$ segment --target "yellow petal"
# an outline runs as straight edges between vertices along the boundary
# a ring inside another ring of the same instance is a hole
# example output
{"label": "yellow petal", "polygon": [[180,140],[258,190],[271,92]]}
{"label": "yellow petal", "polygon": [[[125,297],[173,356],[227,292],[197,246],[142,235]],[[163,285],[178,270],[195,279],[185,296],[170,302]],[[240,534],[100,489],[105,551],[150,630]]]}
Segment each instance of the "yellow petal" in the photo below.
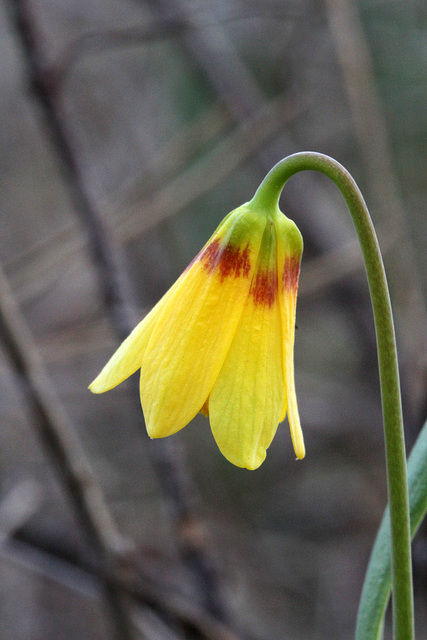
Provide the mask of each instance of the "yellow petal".
{"label": "yellow petal", "polygon": [[285,389],[284,400],[280,420],[284,419],[287,413],[294,448],[297,458],[302,459],[305,455],[305,449],[303,435],[300,422],[296,396],[294,374],[294,351],[296,306],[299,269],[302,252],[302,240],[301,235],[294,223],[281,214],[275,221],[278,239],[278,248],[277,257],[279,268],[279,282],[280,296],[279,294],[281,316],[283,365]]}
{"label": "yellow petal", "polygon": [[94,393],[103,393],[115,387],[136,372],[141,366],[142,359],[150,338],[152,330],[162,309],[173,294],[179,283],[185,274],[185,272],[174,284],[124,341],[110,359],[95,380],[89,385],[89,389]]}
{"label": "yellow petal", "polygon": [[113,355],[93,382],[89,385],[89,389],[94,393],[102,393],[113,388],[137,371],[141,367],[142,357],[147,345],[150,335],[150,331],[155,319],[155,315],[151,315],[154,310],[154,308],[137,326]]}
{"label": "yellow petal", "polygon": [[[212,431],[220,450],[229,461],[240,467],[255,469],[261,465],[266,456],[266,451],[276,433],[284,396],[284,388],[282,362],[282,340],[280,307],[277,297],[277,275],[275,245],[275,233],[267,228],[263,239],[263,246],[267,238],[268,249],[272,252],[271,259],[267,265],[259,264],[236,333],[225,361],[209,397],[209,413]],[[259,254],[265,253],[264,245]]]}
{"label": "yellow petal", "polygon": [[303,435],[301,427],[295,389],[294,372],[294,355],[293,345],[284,353],[285,365],[285,381],[286,379],[285,389],[288,419],[294,450],[297,458],[302,459],[305,457],[305,448]]}
{"label": "yellow petal", "polygon": [[[142,359],[149,341],[154,326],[161,311],[180,285],[181,281],[187,277],[187,273],[191,265],[187,269],[140,323],[136,327],[124,341],[113,355],[93,382],[88,387],[94,393],[103,393],[115,387],[133,374],[141,367]],[[201,256],[213,239],[226,232],[228,228],[227,221],[235,212],[233,211],[226,216],[210,239],[196,257],[192,264]]]}
{"label": "yellow petal", "polygon": [[227,219],[189,268],[158,315],[142,360],[140,388],[141,400],[148,432],[151,437],[163,437],[174,433],[186,425],[204,405],[221,368],[234,336],[248,293],[265,225],[265,218],[242,207]]}

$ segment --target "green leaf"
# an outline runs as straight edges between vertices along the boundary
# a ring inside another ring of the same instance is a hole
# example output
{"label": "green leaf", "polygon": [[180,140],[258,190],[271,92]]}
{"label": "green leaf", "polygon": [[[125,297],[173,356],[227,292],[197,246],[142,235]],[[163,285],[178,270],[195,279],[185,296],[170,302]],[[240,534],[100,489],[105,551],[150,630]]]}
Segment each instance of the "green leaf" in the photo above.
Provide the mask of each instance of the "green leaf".
{"label": "green leaf", "polygon": [[[382,639],[383,621],[391,592],[391,558],[389,509],[387,508],[384,514],[373,549],[366,574],[359,607],[356,630],[356,640],[378,640]],[[414,446],[408,461],[408,484],[410,507],[410,519],[411,537],[414,537],[427,511],[427,422],[423,428]]]}

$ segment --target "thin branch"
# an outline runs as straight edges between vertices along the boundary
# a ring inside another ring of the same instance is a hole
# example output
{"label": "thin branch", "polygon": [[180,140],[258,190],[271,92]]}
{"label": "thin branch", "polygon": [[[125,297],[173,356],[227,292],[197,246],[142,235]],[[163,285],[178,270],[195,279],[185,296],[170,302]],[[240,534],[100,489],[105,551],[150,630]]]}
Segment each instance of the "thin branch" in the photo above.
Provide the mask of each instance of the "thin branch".
{"label": "thin branch", "polygon": [[91,54],[95,54],[126,46],[131,46],[177,35],[186,29],[186,25],[181,21],[166,17],[147,24],[120,29],[113,29],[86,33],[74,40],[65,47],[59,59],[51,70],[55,85],[55,90],[58,91],[68,75],[79,60]]}
{"label": "thin branch", "polygon": [[100,30],[87,33],[75,39],[65,47],[59,59],[52,70],[52,77],[58,90],[68,74],[79,60],[89,55],[97,54],[114,49],[144,44],[148,42],[179,36],[198,28],[203,28],[256,18],[266,20],[286,20],[299,17],[300,13],[291,11],[284,8],[266,11],[265,7],[260,8],[239,6],[233,7],[228,4],[221,8],[220,16],[214,14],[213,18],[207,11],[207,18],[203,7],[198,13],[197,26],[182,18],[181,11],[176,15],[169,12],[165,15],[145,24],[117,29]]}
{"label": "thin branch", "polygon": [[[112,222],[115,235],[124,243],[133,241],[161,222],[183,211],[212,190],[234,171],[272,140],[287,122],[299,114],[281,96],[263,105],[261,109],[234,130],[196,165],[184,170],[164,185],[165,176],[178,170],[187,158],[183,157],[182,149],[187,149],[195,135],[201,139],[200,130],[209,124],[203,119],[198,119],[189,127],[179,133],[153,160],[147,171],[161,173],[155,179],[155,185],[162,183],[162,187],[152,195],[139,198],[137,204],[123,204],[138,197],[139,184],[149,182],[152,189],[154,180],[145,172],[138,181],[102,204],[100,210],[115,211],[119,209],[123,212],[120,217]],[[24,301],[33,296],[41,289],[45,289],[57,275],[59,266],[77,267],[76,256],[84,247],[85,239],[78,235],[78,227],[70,223],[56,234],[44,239],[39,239],[36,251],[9,265],[10,270],[18,271],[12,282],[19,294],[19,299]],[[221,113],[215,112],[215,125],[210,127],[210,136],[214,130],[220,131],[222,120]],[[141,210],[146,214],[141,216]]]}
{"label": "thin branch", "polygon": [[[364,271],[364,265],[357,239],[352,239],[341,246],[317,257],[312,258],[305,263],[298,294],[300,298],[316,295],[323,290],[339,283],[348,277]],[[377,227],[378,234],[382,239],[381,245],[383,256],[387,255],[394,250],[399,239],[399,237],[394,236],[393,233],[379,225]]]}
{"label": "thin branch", "polygon": [[95,209],[84,187],[84,180],[75,151],[70,141],[70,136],[59,106],[50,71],[44,58],[28,0],[10,0],[9,4],[15,24],[16,30],[23,47],[30,85],[42,111],[51,142],[61,162],[60,167],[62,171],[77,211],[85,223],[94,258],[99,267],[98,272],[106,306],[110,309],[114,323],[123,339],[129,332],[128,327],[134,324],[135,320],[129,300],[128,283],[123,273],[121,252],[110,231]]}
{"label": "thin branch", "polygon": [[[4,275],[0,268],[0,335],[7,355],[15,371],[26,391],[26,398],[30,404],[33,423],[38,435],[46,450],[69,497],[77,516],[101,566],[106,569],[115,559],[118,554],[122,555],[127,548],[127,544],[117,531],[106,504],[82,449],[74,428],[57,397],[21,315],[15,304]],[[130,628],[121,599],[121,595],[109,581],[105,579],[104,586],[105,597],[116,624],[117,637],[130,640],[131,636]]]}
{"label": "thin branch", "polygon": [[190,122],[185,123],[164,142],[155,149],[147,160],[142,172],[136,179],[132,175],[128,188],[125,182],[121,188],[117,200],[122,199],[122,192],[126,193],[128,189],[143,194],[162,188],[172,177],[180,174],[197,156],[206,154],[206,149],[216,145],[220,139],[228,134],[230,127],[230,119],[227,109],[219,103],[213,103],[194,115]]}
{"label": "thin branch", "polygon": [[[181,625],[190,627],[198,632],[200,638],[207,640],[242,640],[241,636],[205,611],[193,600],[173,587],[158,580],[143,570],[143,566],[139,566],[131,576],[129,571],[120,574],[116,572],[109,577],[113,583],[134,602],[150,610],[162,620],[170,623],[171,614]],[[93,597],[97,596],[93,579],[98,577],[99,569],[89,559],[67,552],[61,540],[62,550],[58,548],[54,549],[39,537],[33,535],[28,531],[22,531],[9,541],[0,552],[4,554],[17,563],[24,564],[28,569],[42,574],[59,583],[64,583],[64,576],[67,576],[66,585],[67,587]]]}
{"label": "thin branch", "polygon": [[[68,188],[87,231],[90,245],[99,277],[107,312],[118,338],[122,340],[130,333],[137,321],[120,246],[87,194],[85,181],[66,121],[62,113],[55,88],[42,52],[42,48],[30,9],[29,0],[10,0],[9,5],[13,12],[16,29],[23,46],[30,82],[45,120],[46,128],[60,163]],[[186,465],[183,454],[175,439],[165,444],[161,441],[149,447],[161,482],[170,503],[180,499],[180,504],[175,504],[172,512],[182,519],[174,522],[176,530],[180,533],[178,539],[183,547],[183,555],[186,559],[191,548],[191,572],[197,584],[197,592],[203,600],[208,610],[219,617],[226,617],[224,605],[221,600],[217,572],[204,544],[199,540],[196,545],[191,537],[185,538],[185,522],[199,520],[193,509],[195,491],[186,472]],[[165,469],[169,473],[162,475]]]}
{"label": "thin branch", "polygon": [[[392,165],[392,157],[385,119],[376,84],[369,47],[357,9],[352,0],[325,0],[330,29],[334,41],[352,116],[354,128],[373,204],[378,214],[378,220],[391,231],[392,235],[399,238],[399,244],[390,257],[390,275],[399,312],[396,317],[401,329],[400,334],[411,369],[411,387],[416,396],[413,401],[423,402],[425,398],[425,363],[422,356],[427,338],[427,308],[415,259],[415,252],[408,228],[402,200],[397,188],[398,180]],[[418,375],[414,375],[414,366],[418,371]],[[418,387],[413,383],[419,379]]]}
{"label": "thin branch", "polygon": [[[118,222],[118,235],[125,242],[135,238],[166,219],[174,216],[187,208],[197,200],[223,182],[229,175],[261,149],[278,134],[288,119],[294,117],[295,113],[281,96],[271,101],[264,103],[258,111],[247,118],[229,134],[225,140],[220,144],[201,162],[192,166],[162,187],[153,197],[128,208]],[[146,214],[141,218],[142,209]]]}
{"label": "thin branch", "polygon": [[0,548],[14,533],[14,532],[24,526],[29,519],[38,511],[42,500],[41,491],[38,483],[28,480],[24,480],[17,484],[3,497],[0,503]]}
{"label": "thin branch", "polygon": [[[87,239],[83,237],[76,221],[70,219],[61,228],[36,239],[26,253],[14,256],[4,265],[8,270],[15,295],[21,303],[33,299],[51,285],[58,278],[58,269],[68,272],[73,268],[83,267]],[[169,179],[171,175],[178,174],[183,170],[190,160],[190,154],[200,150],[223,132],[229,121],[225,109],[217,105],[213,105],[180,129],[177,134],[161,147],[150,160],[149,164],[136,183],[110,199],[100,205],[100,210],[115,212],[123,209],[123,200],[143,188],[152,190]],[[113,228],[120,238],[117,225]],[[134,235],[128,240],[135,240]],[[235,139],[236,145],[240,139]]]}
{"label": "thin branch", "polygon": [[[191,37],[185,32],[179,40],[181,46],[193,63],[197,65],[230,113],[235,122],[240,123],[260,112],[265,103],[265,95],[252,72],[220,24],[204,29],[198,14],[193,14],[191,5],[177,0],[136,0],[149,5],[158,16],[166,15],[171,11],[181,19],[194,27]],[[323,182],[302,175],[298,181],[290,183],[284,195],[284,203],[291,212],[306,212],[310,210],[314,201],[320,213],[318,217],[310,217],[310,225],[302,225],[307,216],[300,215],[299,224],[304,236],[306,246],[312,247],[316,253],[320,253],[327,247],[340,245],[342,240],[341,231],[343,227],[335,212],[336,208]],[[365,364],[375,366],[374,352],[373,348],[375,341],[371,326],[365,319],[365,311],[368,307],[368,299],[361,300],[360,296],[351,283],[346,283],[335,290],[337,301],[341,304],[344,298],[350,300],[352,307],[350,316],[357,330],[363,336]],[[298,150],[291,138],[282,127],[274,143],[268,148],[262,149],[255,158],[261,173],[265,174],[270,168],[273,160]]]}

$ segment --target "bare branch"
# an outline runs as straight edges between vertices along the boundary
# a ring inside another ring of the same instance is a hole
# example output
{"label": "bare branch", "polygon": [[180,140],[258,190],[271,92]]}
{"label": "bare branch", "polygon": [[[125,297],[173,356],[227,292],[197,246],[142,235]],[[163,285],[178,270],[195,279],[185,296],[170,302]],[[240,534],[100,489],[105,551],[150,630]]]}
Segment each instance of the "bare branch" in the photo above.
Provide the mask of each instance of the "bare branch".
{"label": "bare branch", "polygon": [[52,78],[58,90],[76,63],[82,58],[114,49],[138,45],[149,42],[182,35],[197,28],[205,28],[219,24],[224,25],[230,22],[256,18],[260,19],[281,20],[298,17],[300,14],[284,8],[273,8],[267,11],[265,5],[261,8],[255,6],[250,8],[242,6],[233,7],[225,4],[222,8],[220,17],[216,15],[212,16],[204,9],[198,11],[197,25],[182,18],[181,11],[175,15],[170,12],[146,24],[119,29],[100,30],[87,33],[74,40],[65,47],[60,58],[51,71]]}
{"label": "bare branch", "polygon": [[[166,584],[144,570],[143,565],[141,564],[133,571],[116,572],[109,577],[112,582],[135,603],[142,605],[143,609],[148,608],[158,619],[170,623],[171,613],[182,626],[192,628],[198,637],[208,640],[242,640],[241,636],[198,606],[196,602],[176,589],[170,584]],[[87,559],[69,554],[64,557],[58,549],[49,548],[44,542],[27,531],[20,533],[0,550],[0,553],[5,554],[16,563],[24,564],[29,570],[40,573],[62,584],[66,575],[66,586],[91,597],[97,597],[96,582],[90,579],[99,576],[99,569]],[[133,562],[134,567],[139,563]],[[245,636],[246,640],[251,636]]]}
{"label": "bare branch", "polygon": [[[397,188],[398,180],[392,166],[390,145],[384,116],[379,95],[376,87],[369,48],[357,10],[352,0],[325,0],[331,33],[333,37],[351,112],[356,136],[365,170],[367,182],[379,221],[395,238],[399,238],[398,250],[389,253],[390,279],[400,311],[396,317],[404,347],[404,353],[409,360],[412,381],[418,380],[420,385],[410,385],[417,397],[412,398],[412,404],[425,402],[425,362],[422,356],[427,338],[427,308],[415,259],[415,252],[405,219],[404,206]],[[413,375],[415,367],[421,375]]]}
{"label": "bare branch", "polygon": [[[26,390],[26,395],[31,407],[34,424],[40,439],[44,446],[70,499],[79,520],[101,566],[100,573],[115,561],[116,556],[121,555],[128,550],[128,545],[117,531],[107,506],[82,449],[74,428],[57,397],[52,384],[48,378],[30,335],[10,292],[6,278],[0,268],[0,335],[6,352],[16,373]],[[129,623],[121,601],[121,595],[109,581],[105,579],[104,587],[105,596],[115,620],[118,638],[131,639]]]}
{"label": "bare branch", "polygon": [[[287,119],[292,117],[296,114],[287,104],[282,96],[270,102],[267,102],[253,115],[244,120],[227,138],[210,153],[204,161],[194,165],[162,187],[153,197],[128,208],[118,223],[118,233],[123,241],[129,241],[166,219],[182,211],[222,182],[233,171],[266,145],[282,128]],[[141,210],[145,215],[141,217]]]}
{"label": "bare branch", "polygon": [[[45,119],[46,128],[60,163],[68,188],[87,231],[90,245],[99,277],[107,312],[118,338],[122,340],[130,333],[137,321],[127,276],[124,268],[122,252],[116,240],[87,193],[85,181],[66,121],[62,113],[53,82],[46,64],[28,0],[11,0],[9,3],[14,15],[17,32],[23,44],[30,82]],[[180,519],[173,521],[183,550],[183,558],[188,561],[191,573],[197,585],[197,592],[205,602],[206,608],[220,617],[225,617],[225,609],[220,597],[217,573],[212,559],[208,557],[207,547],[200,543],[195,545],[191,537],[185,539],[183,522],[199,520],[193,509],[196,492],[189,479],[183,454],[175,440],[168,442],[159,441],[149,447],[161,482],[170,504],[178,500],[171,513]]]}

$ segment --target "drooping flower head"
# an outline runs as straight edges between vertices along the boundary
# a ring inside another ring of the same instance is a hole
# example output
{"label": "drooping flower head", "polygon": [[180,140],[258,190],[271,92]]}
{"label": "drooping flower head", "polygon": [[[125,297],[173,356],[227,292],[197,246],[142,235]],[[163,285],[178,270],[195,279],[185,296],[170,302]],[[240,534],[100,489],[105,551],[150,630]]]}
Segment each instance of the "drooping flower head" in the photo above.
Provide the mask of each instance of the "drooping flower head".
{"label": "drooping flower head", "polygon": [[169,436],[183,428],[200,412],[209,416],[212,432],[220,450],[229,461],[238,466],[253,469],[261,465],[279,424],[287,414],[296,456],[303,459],[305,452],[295,394],[293,357],[297,287],[303,245],[301,235],[294,223],[283,215],[278,208],[266,211],[252,201],[231,212],[222,222],[208,242],[176,282],[122,344],[90,386],[91,392],[101,393],[115,387],[140,368],[140,396],[148,433],[153,438]]}

